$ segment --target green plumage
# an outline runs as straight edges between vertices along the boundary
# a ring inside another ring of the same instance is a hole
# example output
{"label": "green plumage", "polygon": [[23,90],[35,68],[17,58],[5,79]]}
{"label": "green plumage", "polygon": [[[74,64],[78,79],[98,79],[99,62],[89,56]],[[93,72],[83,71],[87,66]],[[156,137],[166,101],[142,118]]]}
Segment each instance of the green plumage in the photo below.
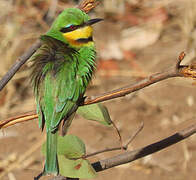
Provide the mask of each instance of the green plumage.
{"label": "green plumage", "polygon": [[36,52],[31,59],[33,63],[32,66],[32,82],[34,89],[37,106],[37,111],[39,119],[39,125],[42,129],[46,126],[47,137],[46,148],[47,146],[44,174],[52,173],[56,175],[59,174],[57,151],[57,134],[61,124],[64,135],[72,120],[74,114],[78,107],[78,105],[82,99],[95,67],[95,55],[96,55],[94,43],[90,43],[90,45],[77,48],[70,45],[62,35],[60,29],[70,24],[79,25],[89,20],[88,15],[78,9],[71,8],[62,12],[58,17],[46,35],[41,36],[42,45]]}

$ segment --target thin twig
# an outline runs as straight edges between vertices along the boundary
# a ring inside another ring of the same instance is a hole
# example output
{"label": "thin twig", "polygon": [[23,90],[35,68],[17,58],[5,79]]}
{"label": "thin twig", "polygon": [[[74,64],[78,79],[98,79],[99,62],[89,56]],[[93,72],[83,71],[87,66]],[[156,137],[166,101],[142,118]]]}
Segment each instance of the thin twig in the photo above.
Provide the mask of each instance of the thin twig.
{"label": "thin twig", "polygon": [[122,147],[120,146],[121,147],[117,146],[119,147],[107,148],[91,153],[88,154],[81,158],[85,158],[85,159],[93,156],[107,152],[115,151],[118,150],[122,150]]}
{"label": "thin twig", "polygon": [[33,54],[41,45],[41,43],[38,39],[21,57],[20,56],[16,62],[3,77],[0,81],[0,91],[2,90],[9,81],[15,74],[20,68]]}
{"label": "thin twig", "polygon": [[131,162],[138,159],[154,153],[164,149],[172,145],[177,143],[186,138],[196,133],[196,124],[195,124],[171,136],[160,141],[149,145],[142,148],[136,149],[138,150],[128,151],[126,152],[116,156],[114,156],[110,158],[98,161],[92,164],[92,165],[97,172],[101,171],[117,166]]}
{"label": "thin twig", "polygon": [[36,112],[31,112],[33,113],[25,113],[25,114],[13,117],[0,122],[0,129],[8,127],[13,125],[19,123],[35,119],[39,116],[36,114],[34,113]]}
{"label": "thin twig", "polygon": [[124,149],[127,150],[129,145],[130,145],[130,144],[142,130],[144,126],[144,122],[143,121],[137,131],[133,134],[126,144],[126,145],[123,146]]}
{"label": "thin twig", "polygon": [[140,126],[136,131],[131,137],[125,145],[122,144],[120,147],[106,148],[102,150],[91,153],[88,154],[83,157],[83,158],[87,158],[92,156],[96,156],[95,155],[107,152],[118,150],[127,150],[128,146],[136,137],[141,131],[143,128],[144,124],[142,121],[142,124]]}
{"label": "thin twig", "polygon": [[122,137],[119,130],[114,122],[111,120],[111,122],[115,130],[116,131],[119,138],[120,146],[121,144],[121,148],[123,151],[123,146]]}

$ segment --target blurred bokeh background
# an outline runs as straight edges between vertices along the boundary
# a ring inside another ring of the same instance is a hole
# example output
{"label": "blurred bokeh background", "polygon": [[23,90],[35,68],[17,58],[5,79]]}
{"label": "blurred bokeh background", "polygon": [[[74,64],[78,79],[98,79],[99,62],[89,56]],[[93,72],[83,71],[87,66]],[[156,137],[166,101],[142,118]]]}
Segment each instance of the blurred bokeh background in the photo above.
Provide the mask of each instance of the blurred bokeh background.
{"label": "blurred bokeh background", "polygon": [[[195,59],[196,37],[196,0],[100,0],[100,5],[89,15],[93,17],[103,17],[105,21],[95,26],[94,38],[96,42],[98,54],[98,67],[92,82],[87,91],[86,95],[96,95],[137,81],[153,73],[167,69],[174,64],[180,52],[184,51],[188,54],[183,62],[188,64]],[[112,118],[121,132],[124,143],[134,133],[143,120],[144,128],[128,149],[135,149],[150,144],[174,133],[195,122],[196,102],[196,87],[191,79],[173,78],[161,82],[130,95],[104,103],[108,108]],[[51,21],[65,8],[77,6],[78,1],[70,0],[0,0],[0,78],[4,75],[19,56],[23,54],[39,36],[49,29]],[[123,165],[100,173],[96,180],[106,179],[123,180],[133,179],[144,180],[183,180],[187,179],[194,180],[196,173],[196,136],[192,136],[184,141],[157,153],[129,164]],[[0,180],[19,180],[32,179],[42,170],[44,159],[40,152],[41,144],[45,136],[38,127],[37,120],[16,125],[0,131]],[[29,79],[29,65],[27,62],[0,93],[0,121],[35,109],[35,103]],[[119,145],[118,138],[114,129],[76,117],[68,133],[78,135],[86,144],[88,153],[102,149]],[[105,153],[89,159],[93,162],[121,152]],[[49,179],[48,176],[42,179]]]}

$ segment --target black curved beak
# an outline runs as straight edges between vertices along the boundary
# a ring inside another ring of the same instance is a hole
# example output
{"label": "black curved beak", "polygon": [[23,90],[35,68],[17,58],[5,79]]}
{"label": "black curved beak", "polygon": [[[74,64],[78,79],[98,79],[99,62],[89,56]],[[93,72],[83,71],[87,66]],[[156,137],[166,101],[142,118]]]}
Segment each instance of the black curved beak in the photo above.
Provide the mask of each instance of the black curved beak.
{"label": "black curved beak", "polygon": [[86,25],[89,26],[87,25],[92,25],[101,21],[105,19],[99,18],[94,18],[96,19],[91,19],[84,24]]}

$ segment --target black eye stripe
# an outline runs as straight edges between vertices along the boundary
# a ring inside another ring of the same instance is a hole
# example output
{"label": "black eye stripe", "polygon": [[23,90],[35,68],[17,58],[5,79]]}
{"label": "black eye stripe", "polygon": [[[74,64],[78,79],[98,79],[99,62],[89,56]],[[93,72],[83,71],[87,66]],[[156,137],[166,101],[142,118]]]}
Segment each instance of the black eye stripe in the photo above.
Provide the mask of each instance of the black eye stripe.
{"label": "black eye stripe", "polygon": [[74,25],[69,26],[71,27],[64,27],[60,29],[60,32],[67,33],[65,32],[70,32],[78,28],[78,26]]}
{"label": "black eye stripe", "polygon": [[73,31],[84,26],[84,24],[80,25],[72,25],[68,27],[64,27],[60,29],[61,30],[59,31],[64,33]]}

